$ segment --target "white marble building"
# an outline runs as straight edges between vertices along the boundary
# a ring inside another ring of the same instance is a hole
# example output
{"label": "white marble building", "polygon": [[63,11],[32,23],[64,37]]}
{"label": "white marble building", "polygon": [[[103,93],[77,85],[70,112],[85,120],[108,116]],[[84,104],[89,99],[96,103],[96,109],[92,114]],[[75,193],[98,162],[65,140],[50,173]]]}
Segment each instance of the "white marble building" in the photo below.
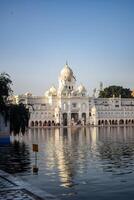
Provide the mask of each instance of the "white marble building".
{"label": "white marble building", "polygon": [[30,92],[23,95],[14,96],[14,102],[19,103],[21,102],[28,106],[30,110],[30,114],[29,127],[40,127],[49,126],[62,125],[67,126],[79,124],[84,125],[117,125],[122,124],[127,125],[134,124],[134,99],[122,99],[121,97],[117,98],[113,97],[114,98],[96,98],[93,94],[93,97],[89,97],[85,88],[82,84],[78,86],[76,84],[76,79],[74,74],[71,68],[70,68],[67,63],[61,71],[59,77],[59,85],[57,89],[53,86],[47,91],[45,92],[44,96],[33,96]]}
{"label": "white marble building", "polygon": [[123,124],[126,125],[130,125],[134,124],[134,99],[117,98],[113,97],[114,98],[98,98],[94,99],[94,106],[92,106],[91,111],[92,115],[92,119],[91,120],[94,125],[119,125]]}

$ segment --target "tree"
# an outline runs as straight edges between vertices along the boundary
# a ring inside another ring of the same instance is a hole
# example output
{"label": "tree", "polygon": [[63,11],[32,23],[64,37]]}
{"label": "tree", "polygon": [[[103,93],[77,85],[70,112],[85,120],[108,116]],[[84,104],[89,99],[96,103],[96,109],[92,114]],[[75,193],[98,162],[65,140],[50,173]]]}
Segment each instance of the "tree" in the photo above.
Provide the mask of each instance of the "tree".
{"label": "tree", "polygon": [[13,131],[15,133],[19,133],[20,131],[24,133],[25,132],[25,128],[28,127],[29,115],[29,110],[22,104],[17,105],[9,104],[8,99],[8,98],[12,93],[12,91],[11,86],[12,82],[9,75],[5,73],[1,73],[0,76],[0,115],[1,113],[5,120],[5,125],[7,121],[10,121],[10,131]]}
{"label": "tree", "polygon": [[20,103],[22,104],[15,105],[11,105],[10,110],[10,129],[11,133],[13,131],[15,133],[19,133],[21,131],[23,134],[25,131],[26,127],[28,127],[29,115],[29,110],[25,108],[24,104]]}
{"label": "tree", "polygon": [[0,112],[3,116],[5,120],[5,124],[9,118],[9,114],[8,99],[9,95],[12,93],[11,86],[12,82],[9,75],[5,73],[1,73],[0,76]]}
{"label": "tree", "polygon": [[128,88],[123,88],[122,86],[118,86],[112,85],[114,86],[110,86],[103,89],[105,90],[101,91],[100,90],[99,97],[100,98],[108,98],[113,97],[113,95],[116,97],[122,96],[120,97],[125,98],[132,98],[132,91]]}

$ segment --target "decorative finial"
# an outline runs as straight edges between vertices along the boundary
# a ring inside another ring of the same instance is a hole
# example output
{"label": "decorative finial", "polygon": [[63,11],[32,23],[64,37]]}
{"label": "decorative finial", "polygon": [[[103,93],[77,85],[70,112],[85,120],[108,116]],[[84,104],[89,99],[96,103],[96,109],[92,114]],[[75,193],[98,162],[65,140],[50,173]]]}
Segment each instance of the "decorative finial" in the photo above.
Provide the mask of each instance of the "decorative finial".
{"label": "decorative finial", "polygon": [[68,63],[66,59],[66,64],[68,67]]}

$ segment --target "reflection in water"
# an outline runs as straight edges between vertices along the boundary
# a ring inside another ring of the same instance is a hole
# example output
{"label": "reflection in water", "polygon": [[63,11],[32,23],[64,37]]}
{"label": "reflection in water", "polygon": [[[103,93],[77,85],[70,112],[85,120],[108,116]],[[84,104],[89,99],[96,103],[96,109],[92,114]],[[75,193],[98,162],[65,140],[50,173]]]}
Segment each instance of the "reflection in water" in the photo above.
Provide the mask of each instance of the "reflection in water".
{"label": "reflection in water", "polygon": [[100,128],[99,135],[99,141],[101,141],[101,143],[102,144],[98,145],[98,149],[100,156],[100,157],[103,161],[104,170],[109,171],[114,173],[112,174],[125,174],[134,172],[132,167],[134,163],[133,159],[134,157],[134,141],[133,128],[131,127],[121,127],[119,128],[108,128],[102,131]]}
{"label": "reflection in water", "polygon": [[[126,198],[121,193],[125,187],[125,190],[130,189],[130,185],[134,184],[133,179],[134,167],[134,127],[94,127],[92,128],[44,129],[31,129],[29,132],[22,136],[11,136],[12,144],[7,148],[5,148],[0,151],[0,157],[2,158],[0,162],[0,168],[2,168],[13,173],[19,173],[24,176],[29,182],[32,178],[32,183],[43,189],[45,189],[54,194],[59,194],[60,198],[67,199],[71,199],[72,194],[74,199],[90,199],[105,199],[109,194],[111,198],[118,193],[118,197],[121,197],[122,200]],[[34,162],[34,155],[32,151],[32,143],[38,143],[39,147],[38,161],[39,171],[38,176],[33,176],[32,173],[31,167]],[[134,195],[133,189],[130,193]],[[10,170],[8,169],[10,165]]]}
{"label": "reflection in water", "polygon": [[[61,181],[63,186],[70,187],[74,186],[76,184],[75,179],[78,175],[78,174],[82,174],[88,170],[88,162],[87,162],[95,150],[96,140],[96,133],[94,128],[92,135],[91,133],[90,135],[90,129],[82,128],[84,129],[64,129],[61,131],[62,141],[62,145],[60,149],[64,149],[62,151],[60,150],[62,153],[62,163],[58,162],[61,164],[59,165],[60,171],[60,175]],[[90,150],[90,155],[89,153]],[[90,146],[89,144],[90,142]]]}
{"label": "reflection in water", "polygon": [[2,169],[10,173],[17,173],[26,172],[30,170],[30,162],[29,149],[27,145],[23,142],[21,142],[14,140],[10,145],[6,145],[0,146],[0,169]]}

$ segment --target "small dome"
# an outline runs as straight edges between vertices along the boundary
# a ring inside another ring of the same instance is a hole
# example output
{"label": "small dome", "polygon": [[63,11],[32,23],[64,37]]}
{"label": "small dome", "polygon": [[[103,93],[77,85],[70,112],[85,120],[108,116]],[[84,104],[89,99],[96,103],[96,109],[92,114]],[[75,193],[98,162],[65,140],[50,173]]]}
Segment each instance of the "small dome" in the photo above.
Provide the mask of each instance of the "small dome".
{"label": "small dome", "polygon": [[24,94],[26,95],[25,96],[31,97],[32,95],[32,93],[28,92]]}
{"label": "small dome", "polygon": [[50,94],[53,95],[57,95],[57,91],[55,87],[53,85],[49,90]]}
{"label": "small dome", "polygon": [[81,93],[85,93],[86,91],[85,87],[81,84],[82,85],[78,86],[78,92]]}
{"label": "small dome", "polygon": [[45,92],[45,96],[56,96],[57,95],[57,91],[55,87],[53,85],[50,89]]}
{"label": "small dome", "polygon": [[66,64],[62,70],[61,71],[60,76],[61,80],[70,81],[71,81],[72,78],[74,78],[73,72],[71,68],[69,67],[67,63]]}

